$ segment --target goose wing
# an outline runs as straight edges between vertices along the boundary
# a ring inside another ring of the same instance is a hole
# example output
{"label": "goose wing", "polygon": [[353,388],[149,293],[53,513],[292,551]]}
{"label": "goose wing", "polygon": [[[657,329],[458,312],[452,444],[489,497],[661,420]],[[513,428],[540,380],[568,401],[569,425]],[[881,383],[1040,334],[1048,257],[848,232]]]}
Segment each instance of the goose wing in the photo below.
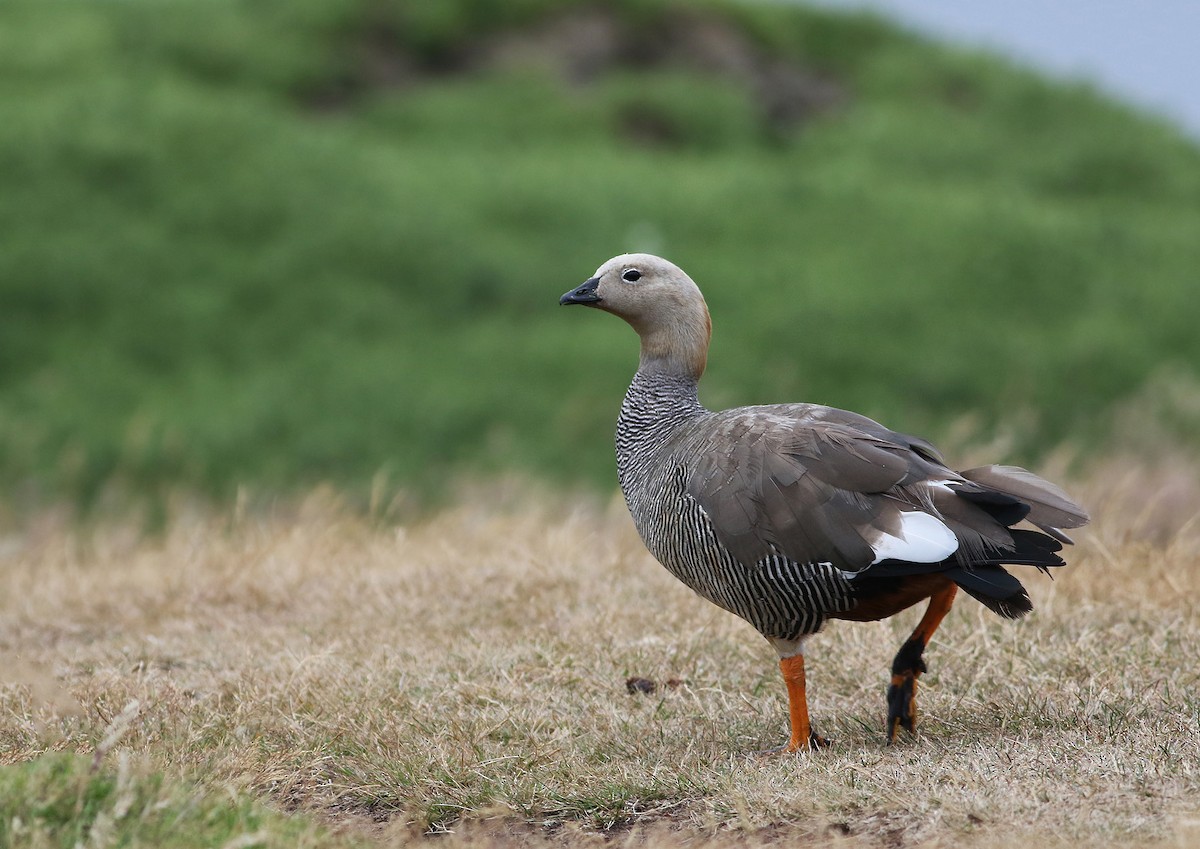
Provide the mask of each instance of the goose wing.
{"label": "goose wing", "polygon": [[718,540],[745,565],[778,553],[800,563],[829,562],[847,572],[858,572],[880,562],[939,563],[958,551],[965,536],[972,547],[1012,547],[1012,540],[1004,526],[978,506],[960,498],[950,487],[975,486],[945,466],[938,452],[925,441],[888,430],[872,420],[854,413],[813,405],[788,405],[739,409],[720,414],[705,435],[689,483],[689,493],[709,515]]}

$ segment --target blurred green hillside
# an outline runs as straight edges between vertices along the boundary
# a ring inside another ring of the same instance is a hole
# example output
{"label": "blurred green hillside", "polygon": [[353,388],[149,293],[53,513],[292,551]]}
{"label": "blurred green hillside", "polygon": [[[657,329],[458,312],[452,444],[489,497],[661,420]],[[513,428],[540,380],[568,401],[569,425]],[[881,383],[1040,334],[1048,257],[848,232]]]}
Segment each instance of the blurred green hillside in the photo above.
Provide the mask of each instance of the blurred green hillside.
{"label": "blurred green hillside", "polygon": [[451,474],[527,469],[564,481],[614,482],[609,445],[619,399],[637,361],[633,332],[608,316],[558,309],[557,298],[614,253],[658,251],[684,266],[706,292],[716,327],[703,399],[712,406],[803,399],[856,408],[897,428],[937,436],[967,411],[978,414],[984,436],[998,421],[1018,422],[1017,461],[1064,440],[1095,444],[1111,435],[1113,410],[1160,372],[1194,376],[1200,357],[1196,297],[1200,252],[1200,151],[1174,130],[1081,88],[1053,84],[997,61],[931,45],[873,19],[749,2],[486,0],[6,0],[0,9],[0,468],[12,501],[93,500],[108,487],[147,493],[181,486],[225,498],[241,483],[269,491],[329,480],[354,489],[382,472],[392,484],[424,489]]}

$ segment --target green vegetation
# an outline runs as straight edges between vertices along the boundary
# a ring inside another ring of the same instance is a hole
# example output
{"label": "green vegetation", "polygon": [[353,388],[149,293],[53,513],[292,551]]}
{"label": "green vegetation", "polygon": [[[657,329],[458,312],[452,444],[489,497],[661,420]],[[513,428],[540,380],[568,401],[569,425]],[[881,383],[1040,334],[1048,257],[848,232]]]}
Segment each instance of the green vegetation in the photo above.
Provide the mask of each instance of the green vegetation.
{"label": "green vegetation", "polygon": [[[613,481],[607,445],[620,395],[634,367],[634,336],[617,322],[557,309],[557,296],[621,250],[653,249],[683,265],[706,291],[717,327],[705,399],[712,405],[807,399],[857,408],[902,429],[936,435],[965,412],[1019,423],[1016,457],[1065,439],[1106,437],[1112,409],[1163,368],[1191,375],[1200,355],[1194,304],[1200,242],[1200,152],[1177,133],[1078,87],[1055,86],[996,61],[934,47],[873,20],[784,7],[625,0],[600,7],[580,2],[282,0],[9,0],[0,11],[0,451],[0,470],[16,500],[94,499],[108,487],[154,493],[181,486],[225,497],[240,483],[271,491],[328,479],[353,489],[381,473],[389,485],[424,488],[450,474],[528,469],[564,480]],[[713,72],[713,37],[758,70]]]}
{"label": "green vegetation", "polygon": [[32,761],[0,767],[0,846],[35,846],[39,847],[118,846],[190,849],[233,847],[266,849],[288,847],[352,845],[349,841],[332,841],[327,830],[301,815],[285,816],[241,795],[206,793],[182,781],[166,781],[162,775],[134,770],[126,753],[116,768],[94,768],[86,757],[63,754],[47,755]]}

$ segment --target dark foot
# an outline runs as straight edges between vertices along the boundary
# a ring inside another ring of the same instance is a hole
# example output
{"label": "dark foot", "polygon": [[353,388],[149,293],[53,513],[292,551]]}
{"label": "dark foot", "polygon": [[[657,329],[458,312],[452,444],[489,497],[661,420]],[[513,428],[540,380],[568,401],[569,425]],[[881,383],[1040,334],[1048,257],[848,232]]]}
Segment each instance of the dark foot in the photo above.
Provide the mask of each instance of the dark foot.
{"label": "dark foot", "polygon": [[815,732],[810,734],[809,743],[811,751],[819,749],[828,748],[832,747],[832,741],[819,735],[818,736]]}
{"label": "dark foot", "polygon": [[757,752],[757,757],[767,757],[806,751],[815,751],[819,749],[830,748],[832,745],[832,741],[814,733],[810,733],[807,747],[790,741],[787,745],[780,747]]}
{"label": "dark foot", "polygon": [[892,744],[899,729],[902,728],[910,732],[915,732],[916,705],[915,700],[917,685],[916,677],[912,672],[902,675],[894,675],[887,693],[888,714],[887,719],[887,743]]}
{"label": "dark foot", "polygon": [[898,730],[902,728],[910,732],[915,732],[917,680],[920,674],[926,671],[926,666],[921,656],[925,646],[918,640],[910,639],[902,646],[893,663],[892,670],[892,679],[887,692],[887,705],[888,709],[886,725],[888,744],[893,743]]}

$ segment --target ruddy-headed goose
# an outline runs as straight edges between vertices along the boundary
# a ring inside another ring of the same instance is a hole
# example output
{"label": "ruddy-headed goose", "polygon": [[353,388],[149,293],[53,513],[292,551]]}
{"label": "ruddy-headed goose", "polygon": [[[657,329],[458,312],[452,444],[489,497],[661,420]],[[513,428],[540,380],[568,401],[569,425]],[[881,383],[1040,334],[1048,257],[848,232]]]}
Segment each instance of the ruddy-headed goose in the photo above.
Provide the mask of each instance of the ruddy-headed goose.
{"label": "ruddy-headed goose", "polygon": [[928,599],[925,615],[895,657],[887,699],[886,735],[891,742],[899,728],[914,730],[917,678],[926,668],[921,656],[960,588],[997,613],[1014,619],[1032,610],[1027,592],[1002,565],[1061,566],[1061,544],[1070,541],[1060,529],[1084,525],[1089,517],[1061,489],[1016,466],[987,466],[959,472],[951,469],[930,442],[895,432],[856,413],[808,403],[744,407],[716,412],[701,406],[696,390],[706,362],[712,326],[705,301],[691,278],[670,262],[649,254],[626,254],[607,261],[586,282],[563,295],[559,303],[588,305],[621,317],[639,333],[641,344],[640,364],[622,404],[616,432],[617,477],[643,543],[666,568],[701,596],[751,622],[776,648],[789,698],[791,733],[786,752],[825,744],[811,729],[805,693],[804,645],[827,619],[877,620]]}

